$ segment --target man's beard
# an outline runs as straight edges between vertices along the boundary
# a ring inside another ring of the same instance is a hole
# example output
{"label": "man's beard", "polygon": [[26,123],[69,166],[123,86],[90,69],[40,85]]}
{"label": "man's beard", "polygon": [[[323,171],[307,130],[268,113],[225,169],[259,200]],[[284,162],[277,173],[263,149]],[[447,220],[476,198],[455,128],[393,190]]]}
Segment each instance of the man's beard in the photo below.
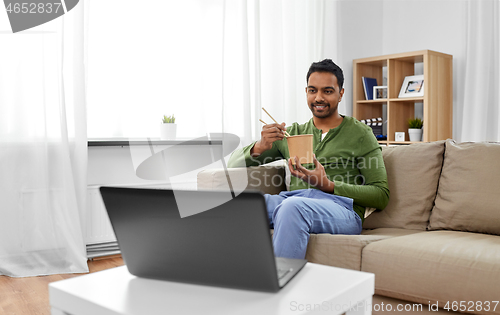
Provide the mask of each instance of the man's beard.
{"label": "man's beard", "polygon": [[[330,116],[334,114],[337,109],[338,105],[334,107],[330,106],[332,105],[328,103],[313,103],[309,106],[313,115],[318,118],[325,118]],[[324,110],[321,110],[319,113],[315,106],[325,106]]]}

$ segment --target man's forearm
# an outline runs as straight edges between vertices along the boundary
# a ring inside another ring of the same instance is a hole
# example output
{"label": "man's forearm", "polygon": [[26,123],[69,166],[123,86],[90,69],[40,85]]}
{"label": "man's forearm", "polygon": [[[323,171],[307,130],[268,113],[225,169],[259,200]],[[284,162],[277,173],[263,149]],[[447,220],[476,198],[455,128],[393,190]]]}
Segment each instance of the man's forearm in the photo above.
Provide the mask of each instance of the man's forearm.
{"label": "man's forearm", "polygon": [[269,144],[266,146],[263,144],[261,140],[259,140],[253,145],[250,151],[250,155],[253,157],[256,157],[261,155],[267,151],[272,149],[273,148],[272,143],[270,146]]}
{"label": "man's forearm", "polygon": [[267,150],[264,150],[260,144],[260,141],[257,141],[252,147],[250,151],[250,155],[253,157],[255,157],[259,156]]}
{"label": "man's forearm", "polygon": [[354,203],[364,207],[371,207],[379,209],[383,209],[386,207],[389,200],[389,190],[384,184],[378,185],[356,185],[339,182],[335,186],[335,194],[338,195],[351,198],[354,200]]}
{"label": "man's forearm", "polygon": [[387,175],[382,155],[378,148],[363,157],[363,161],[371,161],[367,164],[363,162],[363,167],[360,167],[360,174],[364,180],[362,185],[344,183],[335,181],[335,194],[347,197],[354,199],[354,203],[365,207],[373,207],[379,209],[384,209],[388,202],[390,194],[387,181]]}
{"label": "man's forearm", "polygon": [[273,147],[270,149],[263,152],[258,155],[252,155],[252,148],[253,150],[257,142],[255,142],[243,148],[238,149],[233,152],[229,160],[228,165],[229,168],[242,167],[256,166],[271,162],[278,159],[282,159],[283,157],[279,150]]}
{"label": "man's forearm", "polygon": [[332,180],[331,182],[325,175],[325,180],[320,182],[320,184],[315,186],[315,187],[324,192],[332,194],[334,193],[335,184]]}

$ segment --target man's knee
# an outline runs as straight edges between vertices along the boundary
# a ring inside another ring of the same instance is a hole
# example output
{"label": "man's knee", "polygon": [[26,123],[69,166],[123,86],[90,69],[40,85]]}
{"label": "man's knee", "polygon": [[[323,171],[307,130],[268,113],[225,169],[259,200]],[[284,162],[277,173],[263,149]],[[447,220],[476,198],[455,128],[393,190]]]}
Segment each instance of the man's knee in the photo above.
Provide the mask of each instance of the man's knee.
{"label": "man's knee", "polygon": [[289,217],[303,217],[305,209],[307,208],[303,199],[304,198],[296,197],[291,197],[286,199],[285,199],[276,210],[275,212],[275,216],[279,216],[282,217],[286,216]]}
{"label": "man's knee", "polygon": [[286,199],[281,203],[281,205],[286,208],[302,208],[304,204],[304,198],[300,197],[291,197]]}

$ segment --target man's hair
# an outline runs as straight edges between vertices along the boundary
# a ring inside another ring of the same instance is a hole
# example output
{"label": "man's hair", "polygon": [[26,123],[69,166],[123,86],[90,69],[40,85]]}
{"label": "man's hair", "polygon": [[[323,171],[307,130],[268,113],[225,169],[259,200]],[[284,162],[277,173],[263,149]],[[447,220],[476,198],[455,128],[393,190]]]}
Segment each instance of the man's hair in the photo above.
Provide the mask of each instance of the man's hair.
{"label": "man's hair", "polygon": [[332,73],[337,79],[338,85],[340,90],[342,90],[344,81],[343,70],[330,59],[324,59],[323,61],[317,62],[312,63],[307,74],[306,79],[306,83],[308,83],[308,80],[310,76],[313,72],[325,72]]}

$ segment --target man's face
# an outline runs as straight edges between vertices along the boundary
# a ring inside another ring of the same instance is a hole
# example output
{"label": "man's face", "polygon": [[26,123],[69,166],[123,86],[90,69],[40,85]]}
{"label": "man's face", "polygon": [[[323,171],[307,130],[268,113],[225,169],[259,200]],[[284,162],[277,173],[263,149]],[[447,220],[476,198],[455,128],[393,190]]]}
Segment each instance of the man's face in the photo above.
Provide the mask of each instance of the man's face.
{"label": "man's face", "polygon": [[307,101],[309,107],[313,115],[318,118],[325,118],[337,113],[338,104],[341,100],[344,92],[344,89],[340,90],[338,84],[336,76],[328,72],[313,72],[310,76],[308,82],[308,86],[306,87]]}

